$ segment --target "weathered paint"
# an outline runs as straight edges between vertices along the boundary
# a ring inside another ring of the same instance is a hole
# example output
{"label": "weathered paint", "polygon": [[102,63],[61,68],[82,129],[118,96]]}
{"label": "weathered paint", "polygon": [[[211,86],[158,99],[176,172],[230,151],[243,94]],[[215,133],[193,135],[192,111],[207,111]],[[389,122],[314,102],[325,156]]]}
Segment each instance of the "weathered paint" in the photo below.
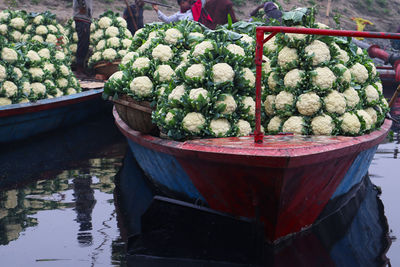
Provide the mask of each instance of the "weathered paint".
{"label": "weathered paint", "polygon": [[[120,118],[114,108],[113,113],[118,127],[127,138],[139,164],[153,180],[187,195],[172,179],[178,177],[181,184],[183,179],[185,184],[192,183],[211,208],[234,215],[258,219],[264,223],[266,236],[271,242],[291,233],[297,232],[313,223],[350,169],[352,174],[361,176],[365,171],[359,171],[359,168],[367,169],[376,147],[385,137],[391,125],[390,121],[385,121],[380,130],[359,137],[275,136],[265,136],[262,144],[255,144],[252,137],[203,139],[178,142],[142,134],[129,128]],[[352,182],[346,181],[340,190],[344,193],[351,189]],[[167,157],[168,161],[160,160]],[[146,156],[141,155],[146,150]]]}
{"label": "weathered paint", "polygon": [[81,121],[98,112],[105,107],[105,103],[101,96],[103,89],[96,89],[75,94],[56,98],[40,100],[34,103],[13,104],[0,107],[0,142],[9,142],[19,140],[60,127],[70,125]]}

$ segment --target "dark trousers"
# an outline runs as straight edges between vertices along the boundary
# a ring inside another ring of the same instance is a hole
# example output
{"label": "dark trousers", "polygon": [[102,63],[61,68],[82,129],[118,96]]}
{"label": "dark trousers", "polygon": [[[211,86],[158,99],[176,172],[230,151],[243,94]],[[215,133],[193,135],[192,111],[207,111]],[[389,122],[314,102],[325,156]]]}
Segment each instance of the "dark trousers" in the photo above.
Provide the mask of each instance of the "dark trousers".
{"label": "dark trousers", "polygon": [[78,41],[76,55],[76,62],[78,67],[84,67],[85,60],[87,56],[89,48],[90,36],[90,27],[91,23],[82,21],[75,20],[75,26],[78,37]]}

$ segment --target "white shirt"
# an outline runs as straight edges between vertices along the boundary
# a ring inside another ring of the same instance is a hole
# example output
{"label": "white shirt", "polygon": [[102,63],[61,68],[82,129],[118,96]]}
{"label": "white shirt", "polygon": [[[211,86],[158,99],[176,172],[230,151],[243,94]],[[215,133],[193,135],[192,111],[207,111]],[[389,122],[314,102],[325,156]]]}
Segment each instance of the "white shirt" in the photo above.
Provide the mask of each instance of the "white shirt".
{"label": "white shirt", "polygon": [[[167,23],[174,22],[182,20],[192,20],[194,19],[193,16],[191,9],[190,9],[184,13],[181,13],[180,11],[170,16],[167,16],[159,10],[158,10],[157,14],[159,19],[164,22]],[[201,0],[203,8],[205,6],[206,0]]]}

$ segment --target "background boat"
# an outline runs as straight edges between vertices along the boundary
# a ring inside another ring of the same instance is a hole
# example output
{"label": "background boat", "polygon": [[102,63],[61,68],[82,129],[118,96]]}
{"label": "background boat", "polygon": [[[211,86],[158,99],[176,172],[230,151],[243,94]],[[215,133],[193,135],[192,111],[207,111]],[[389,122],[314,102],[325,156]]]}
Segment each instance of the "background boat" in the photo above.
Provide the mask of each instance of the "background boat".
{"label": "background boat", "polygon": [[83,91],[79,93],[50,99],[44,99],[33,102],[18,104],[13,104],[0,107],[0,143],[10,142],[24,139],[37,134],[56,129],[56,128],[68,126],[79,122],[99,112],[106,112],[108,104],[101,97],[103,90],[103,82],[87,83],[82,83]]}

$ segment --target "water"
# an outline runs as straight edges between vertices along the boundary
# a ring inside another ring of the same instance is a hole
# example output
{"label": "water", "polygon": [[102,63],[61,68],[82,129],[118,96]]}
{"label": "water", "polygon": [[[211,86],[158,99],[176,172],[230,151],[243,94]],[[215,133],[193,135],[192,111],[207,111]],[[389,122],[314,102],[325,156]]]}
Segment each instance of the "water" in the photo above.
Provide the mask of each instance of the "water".
{"label": "water", "polygon": [[[125,140],[116,129],[110,116],[105,116],[82,125],[44,135],[22,142],[3,147],[0,156],[0,252],[1,266],[124,266],[128,264],[125,255],[127,230],[117,208],[114,178],[121,168],[127,149]],[[384,205],[384,213],[387,219],[392,243],[386,253],[393,267],[400,265],[400,246],[396,238],[400,231],[400,216],[397,211],[398,192],[400,192],[398,152],[400,137],[397,127],[392,140],[387,140],[379,147],[369,171],[372,182],[380,187],[382,191],[380,198]],[[313,266],[311,262],[322,255],[319,249],[311,248],[298,257],[308,266]],[[333,244],[329,256],[335,259],[336,267],[339,261],[345,262],[352,257],[338,256],[341,252],[338,243]]]}

